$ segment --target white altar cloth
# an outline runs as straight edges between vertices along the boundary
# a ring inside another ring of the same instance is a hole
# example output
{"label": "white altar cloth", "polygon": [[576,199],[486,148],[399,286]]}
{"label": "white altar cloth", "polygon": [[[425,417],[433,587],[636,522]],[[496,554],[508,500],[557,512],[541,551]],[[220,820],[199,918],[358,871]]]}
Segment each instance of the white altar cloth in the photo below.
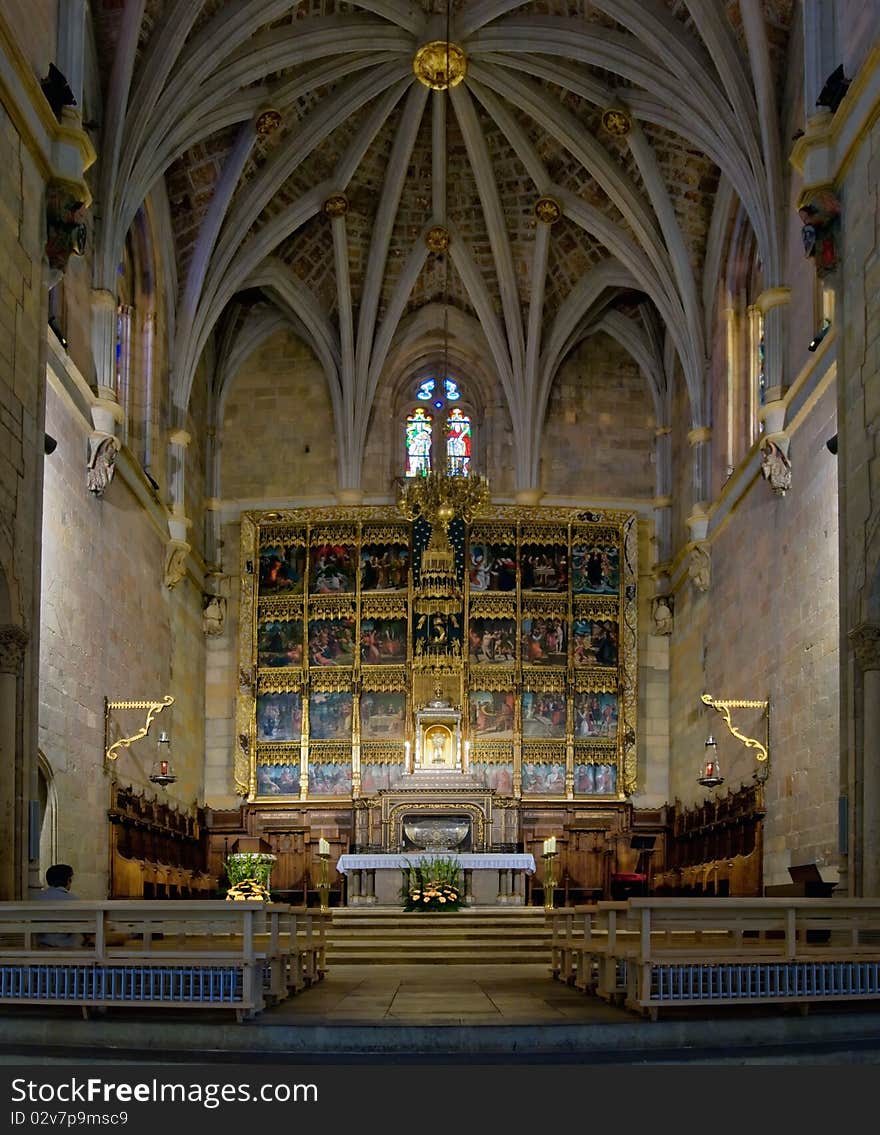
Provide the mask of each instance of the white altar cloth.
{"label": "white altar cloth", "polygon": [[386,870],[396,868],[403,869],[409,866],[416,866],[423,860],[437,857],[454,860],[464,870],[518,870],[533,874],[536,869],[534,855],[527,853],[463,853],[422,851],[424,852],[381,854],[342,854],[336,865],[336,870],[342,874],[359,870]]}

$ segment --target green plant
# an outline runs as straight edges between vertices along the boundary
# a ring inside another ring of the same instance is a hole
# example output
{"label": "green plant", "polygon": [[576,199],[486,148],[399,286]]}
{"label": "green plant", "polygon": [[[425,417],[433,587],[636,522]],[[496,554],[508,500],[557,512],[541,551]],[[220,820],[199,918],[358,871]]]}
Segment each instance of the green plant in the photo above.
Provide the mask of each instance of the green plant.
{"label": "green plant", "polygon": [[276,855],[264,853],[236,853],[229,856],[224,865],[230,885],[226,895],[227,900],[260,899],[266,901],[270,899],[269,887],[271,871],[276,859]]}
{"label": "green plant", "polygon": [[431,859],[422,859],[408,868],[406,882],[402,889],[401,896],[405,911],[443,911],[458,910],[462,905],[461,867],[454,859],[438,857]]}

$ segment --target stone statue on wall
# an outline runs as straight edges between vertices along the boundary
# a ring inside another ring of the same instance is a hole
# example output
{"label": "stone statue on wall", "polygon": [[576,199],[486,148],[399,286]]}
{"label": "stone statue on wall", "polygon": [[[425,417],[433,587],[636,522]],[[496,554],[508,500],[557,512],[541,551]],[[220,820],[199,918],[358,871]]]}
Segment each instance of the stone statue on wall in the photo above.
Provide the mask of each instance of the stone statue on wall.
{"label": "stone statue on wall", "polygon": [[53,283],[57,283],[63,274],[71,255],[84,256],[87,244],[87,229],[85,224],[86,204],[72,194],[68,185],[63,182],[51,182],[46,191],[46,218],[47,236],[45,251]]}
{"label": "stone statue on wall", "polygon": [[96,496],[101,497],[112,479],[115,471],[115,464],[119,451],[119,444],[116,437],[99,432],[93,432],[89,438],[89,454],[87,468],[87,489]]}
{"label": "stone statue on wall", "polygon": [[761,447],[762,458],[761,463],[762,474],[774,493],[783,496],[792,486],[792,472],[790,459],[774,441],[766,440]]}
{"label": "stone statue on wall", "polygon": [[840,202],[833,192],[827,189],[813,190],[802,201],[798,209],[798,214],[803,224],[802,237],[805,256],[814,259],[818,276],[822,277],[835,269],[838,263],[836,237],[841,207]]}
{"label": "stone statue on wall", "polygon": [[186,561],[191,548],[187,542],[176,539],[171,539],[166,548],[166,558],[164,576],[165,585],[171,590],[186,576]]}
{"label": "stone statue on wall", "polygon": [[711,560],[707,546],[703,544],[696,544],[691,551],[688,566],[688,575],[695,589],[700,592],[707,592],[710,586],[711,570]]}
{"label": "stone statue on wall", "polygon": [[653,605],[654,634],[665,636],[672,634],[673,624],[673,600],[671,596],[662,595],[654,598]]}
{"label": "stone statue on wall", "polygon": [[226,615],[227,601],[224,597],[213,594],[204,594],[203,599],[203,632],[209,636],[218,636],[223,633]]}

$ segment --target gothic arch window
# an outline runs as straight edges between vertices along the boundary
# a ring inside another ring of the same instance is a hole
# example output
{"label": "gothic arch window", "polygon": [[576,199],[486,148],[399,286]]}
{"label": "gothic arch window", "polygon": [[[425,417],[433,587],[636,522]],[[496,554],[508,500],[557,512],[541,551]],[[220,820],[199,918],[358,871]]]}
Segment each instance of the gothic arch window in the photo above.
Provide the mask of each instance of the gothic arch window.
{"label": "gothic arch window", "polygon": [[472,469],[474,426],[474,415],[457,380],[447,377],[444,381],[432,376],[418,380],[413,390],[412,402],[408,403],[405,421],[405,473],[406,477],[423,476],[433,469],[442,471],[452,476],[467,476]]}

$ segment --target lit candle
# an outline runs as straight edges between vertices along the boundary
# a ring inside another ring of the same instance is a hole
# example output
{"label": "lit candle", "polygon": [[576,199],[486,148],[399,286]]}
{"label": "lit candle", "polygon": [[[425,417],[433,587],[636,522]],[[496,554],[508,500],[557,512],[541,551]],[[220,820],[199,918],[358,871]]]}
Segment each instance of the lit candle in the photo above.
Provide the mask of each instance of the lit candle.
{"label": "lit candle", "polygon": [[329,855],[330,851],[330,847],[329,843],[327,839],[322,836],[319,840],[319,855]]}
{"label": "lit candle", "polygon": [[547,850],[549,854],[556,854],[556,837],[552,836],[548,837],[547,844]]}

